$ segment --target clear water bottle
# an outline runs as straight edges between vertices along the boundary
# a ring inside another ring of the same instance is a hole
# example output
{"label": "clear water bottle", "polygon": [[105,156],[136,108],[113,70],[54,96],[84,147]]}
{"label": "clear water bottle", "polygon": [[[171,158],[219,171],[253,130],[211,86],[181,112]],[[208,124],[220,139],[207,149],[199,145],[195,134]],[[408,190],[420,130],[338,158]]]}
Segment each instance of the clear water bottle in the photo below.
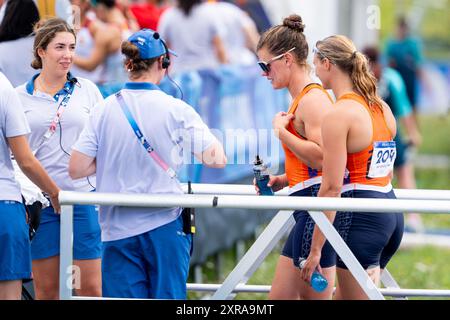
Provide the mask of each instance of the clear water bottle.
{"label": "clear water bottle", "polygon": [[[314,290],[318,292],[322,292],[327,288],[328,284],[328,283],[325,277],[316,269],[313,273],[310,280],[310,285]],[[306,259],[300,257],[299,260],[299,269],[303,269],[305,262],[306,264]]]}
{"label": "clear water bottle", "polygon": [[274,193],[271,187],[267,186],[268,182],[269,182],[270,176],[269,172],[267,168],[264,164],[262,160],[259,156],[260,155],[256,155],[256,159],[255,159],[253,168],[255,179],[261,195],[274,195]]}

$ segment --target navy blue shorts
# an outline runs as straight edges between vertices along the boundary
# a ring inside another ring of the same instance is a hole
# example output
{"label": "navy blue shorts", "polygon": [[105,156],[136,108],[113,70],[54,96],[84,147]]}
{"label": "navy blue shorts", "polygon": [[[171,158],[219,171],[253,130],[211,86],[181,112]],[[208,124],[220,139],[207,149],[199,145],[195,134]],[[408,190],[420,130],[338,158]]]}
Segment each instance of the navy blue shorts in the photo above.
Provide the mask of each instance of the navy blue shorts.
{"label": "navy blue shorts", "polygon": [[[306,259],[310,252],[312,237],[315,225],[314,221],[310,216],[307,211],[299,210],[294,212],[294,218],[296,222],[295,226],[292,229],[282,251],[282,255],[292,259],[295,266],[298,267],[299,263],[298,261],[300,257]],[[326,241],[322,249],[320,264],[321,267],[326,268],[336,265],[336,254],[330,243]],[[321,185],[317,184],[308,188],[295,192],[289,196],[306,197],[316,197]]]}
{"label": "navy blue shorts", "polygon": [[[403,213],[337,212],[336,219],[339,226],[338,231],[364,269],[366,269],[370,266],[379,266],[383,270],[399,247],[402,239],[404,226]],[[342,194],[341,198],[365,198],[392,199],[396,198],[393,190],[387,193],[374,191],[352,190]],[[337,267],[347,269],[342,260],[338,257],[337,262]]]}
{"label": "navy blue shorts", "polygon": [[8,281],[26,279],[31,279],[31,256],[29,236],[25,208],[23,204],[16,201],[0,200],[0,281]]}

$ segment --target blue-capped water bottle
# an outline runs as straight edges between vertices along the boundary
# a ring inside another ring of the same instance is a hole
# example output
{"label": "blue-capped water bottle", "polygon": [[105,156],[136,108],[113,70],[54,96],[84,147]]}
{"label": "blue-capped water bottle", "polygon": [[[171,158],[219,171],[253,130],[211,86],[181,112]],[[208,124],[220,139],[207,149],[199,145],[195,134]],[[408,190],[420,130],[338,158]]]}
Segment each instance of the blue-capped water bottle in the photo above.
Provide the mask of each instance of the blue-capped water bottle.
{"label": "blue-capped water bottle", "polygon": [[[310,280],[310,285],[314,290],[318,292],[322,292],[326,289],[328,285],[328,281],[326,279],[322,274],[318,272],[317,267],[316,269],[313,273]],[[306,259],[300,257],[299,260],[299,268],[302,270],[306,262]]]}
{"label": "blue-capped water bottle", "polygon": [[255,159],[253,168],[255,179],[261,195],[274,195],[274,193],[271,187],[267,186],[268,182],[269,182],[270,176],[269,172],[259,155],[256,155],[256,159]]}

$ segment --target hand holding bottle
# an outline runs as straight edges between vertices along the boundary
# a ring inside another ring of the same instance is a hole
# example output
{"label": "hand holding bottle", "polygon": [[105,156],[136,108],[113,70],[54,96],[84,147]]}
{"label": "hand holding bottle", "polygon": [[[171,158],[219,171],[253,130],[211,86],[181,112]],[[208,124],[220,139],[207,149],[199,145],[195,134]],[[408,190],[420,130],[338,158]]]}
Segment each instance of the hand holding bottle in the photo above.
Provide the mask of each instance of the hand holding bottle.
{"label": "hand holding bottle", "polygon": [[301,270],[301,274],[304,281],[308,282],[313,289],[318,292],[324,291],[328,287],[328,282],[324,276],[322,275],[322,271],[320,265],[320,261],[321,255],[312,255],[310,254],[307,259],[299,258],[299,267]]}
{"label": "hand holding bottle", "polygon": [[[288,186],[287,179],[285,174],[281,175],[275,175],[277,176],[271,175],[269,177],[269,181],[266,186],[271,187],[271,189],[275,192],[276,192],[283,189],[287,186]],[[258,195],[260,194],[260,193],[255,177],[253,180],[253,184]]]}

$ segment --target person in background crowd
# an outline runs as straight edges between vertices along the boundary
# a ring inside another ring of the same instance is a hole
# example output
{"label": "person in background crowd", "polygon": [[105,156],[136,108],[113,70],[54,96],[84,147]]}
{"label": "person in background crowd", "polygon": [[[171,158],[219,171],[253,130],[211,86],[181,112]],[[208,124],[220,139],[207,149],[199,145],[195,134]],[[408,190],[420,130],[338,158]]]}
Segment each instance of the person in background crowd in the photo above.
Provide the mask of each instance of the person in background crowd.
{"label": "person in background crowd", "polygon": [[[183,194],[181,187],[175,175],[182,165],[177,156],[183,153],[194,154],[200,161],[208,166],[219,168],[225,167],[226,159],[222,146],[191,106],[162,92],[158,86],[171,62],[168,49],[160,36],[152,30],[144,29],[134,34],[122,44],[122,51],[126,58],[124,63],[129,73],[130,80],[118,94],[109,97],[92,112],[90,119],[74,148],[69,167],[71,177],[77,179],[96,173],[99,192],[142,194]],[[100,222],[102,229],[103,251],[102,265],[103,293],[104,297],[168,299],[185,299],[192,237],[182,225],[187,222],[181,213],[181,208],[138,208],[115,206],[100,206]]]}
{"label": "person in background crowd", "polygon": [[[94,190],[95,181],[94,177],[76,180],[71,179],[68,172],[68,164],[73,145],[83,128],[94,105],[102,99],[100,92],[93,83],[86,79],[73,77],[70,71],[76,43],[75,31],[63,20],[56,17],[38,24],[33,49],[34,55],[33,68],[42,70],[26,83],[16,88],[32,132],[28,137],[31,148],[42,165],[61,188],[65,190],[86,192]],[[97,210],[94,205],[74,205],[74,238],[73,249],[74,265],[79,268],[79,281],[80,287],[76,289],[77,294],[85,296],[101,296],[101,244]],[[48,207],[41,212],[41,222],[31,245],[32,263],[36,299],[59,299],[60,216],[53,213],[53,207]]]}
{"label": "person in background crowd", "polygon": [[[101,21],[97,20],[89,0],[71,0],[72,5],[78,8],[79,17],[78,24],[74,23],[74,27],[77,37],[77,43],[75,51],[75,56],[85,59],[89,59],[93,54],[95,60],[98,55],[99,59],[108,53],[104,51],[108,46],[109,37],[103,35],[107,31],[106,26]],[[86,70],[73,65],[71,69],[72,74],[76,77],[79,76],[90,80],[95,83],[100,83],[102,79],[103,69],[105,64],[101,63],[92,70]],[[94,48],[96,48],[96,52],[94,52]]]}
{"label": "person in background crowd", "polygon": [[116,0],[116,7],[121,11],[122,15],[126,18],[128,26],[131,32],[135,32],[141,29],[135,15],[133,13],[130,7],[136,1],[132,0]]}
{"label": "person in background crowd", "polygon": [[223,38],[224,46],[227,51],[230,64],[245,65],[250,65],[256,63],[256,58],[255,54],[256,48],[259,38],[259,34],[255,24],[248,14],[234,4],[222,1],[216,1],[209,3],[217,20],[221,22],[225,31]]}
{"label": "person in background crowd", "polygon": [[158,25],[159,19],[162,13],[169,7],[166,3],[166,0],[142,0],[144,1],[139,1],[132,4],[131,3],[129,7],[134,16],[135,16],[140,28],[145,28],[149,29],[156,30]]}
{"label": "person in background crowd", "polygon": [[417,114],[417,104],[418,100],[417,96],[418,88],[418,81],[422,73],[421,69],[423,62],[422,50],[420,41],[411,35],[408,23],[404,16],[400,16],[397,21],[397,29],[395,38],[389,39],[386,45],[386,54],[389,66],[399,72],[402,77],[406,87],[408,98],[412,106],[414,118],[418,127]]}
{"label": "person in background crowd", "polygon": [[[40,18],[43,19],[47,19],[53,17],[58,17],[64,19],[67,23],[73,20],[72,12],[69,0],[33,0],[38,9]],[[4,16],[6,4],[9,0],[0,0],[0,24]]]}
{"label": "person in background crowd", "polygon": [[6,5],[6,13],[4,18],[0,25],[0,72],[3,72],[10,82],[15,87],[29,80],[34,73],[34,69],[30,65],[33,55],[31,50],[34,40],[33,27],[39,20],[39,15],[38,10],[33,0],[16,0],[12,1],[8,1]]}
{"label": "person in background crowd", "polygon": [[128,2],[125,0],[91,0],[91,3],[95,9],[96,17],[105,23],[114,25],[119,28],[122,32],[126,32],[123,35],[125,38],[131,34],[135,30],[133,24],[127,18],[122,9],[128,9]]}
{"label": "person in background crowd", "polygon": [[103,96],[106,97],[120,90],[126,81],[126,73],[122,65],[123,58],[120,51],[120,47],[122,40],[127,38],[131,32],[126,19],[121,12],[116,6],[115,0],[98,0],[96,1],[91,1],[94,7],[96,16],[99,23],[91,27],[93,35],[93,48],[88,56],[75,55],[73,63],[76,67],[83,70],[91,72],[100,67],[101,69],[97,85]]}
{"label": "person in background crowd", "polygon": [[222,39],[224,32],[222,25],[212,14],[208,4],[204,3],[200,0],[176,0],[176,6],[168,9],[163,13],[159,21],[158,30],[163,38],[167,39],[167,44],[175,50],[179,54],[179,58],[175,59],[172,70],[174,74],[179,72],[203,69],[212,69],[216,68],[220,65],[228,62],[226,51]]}

